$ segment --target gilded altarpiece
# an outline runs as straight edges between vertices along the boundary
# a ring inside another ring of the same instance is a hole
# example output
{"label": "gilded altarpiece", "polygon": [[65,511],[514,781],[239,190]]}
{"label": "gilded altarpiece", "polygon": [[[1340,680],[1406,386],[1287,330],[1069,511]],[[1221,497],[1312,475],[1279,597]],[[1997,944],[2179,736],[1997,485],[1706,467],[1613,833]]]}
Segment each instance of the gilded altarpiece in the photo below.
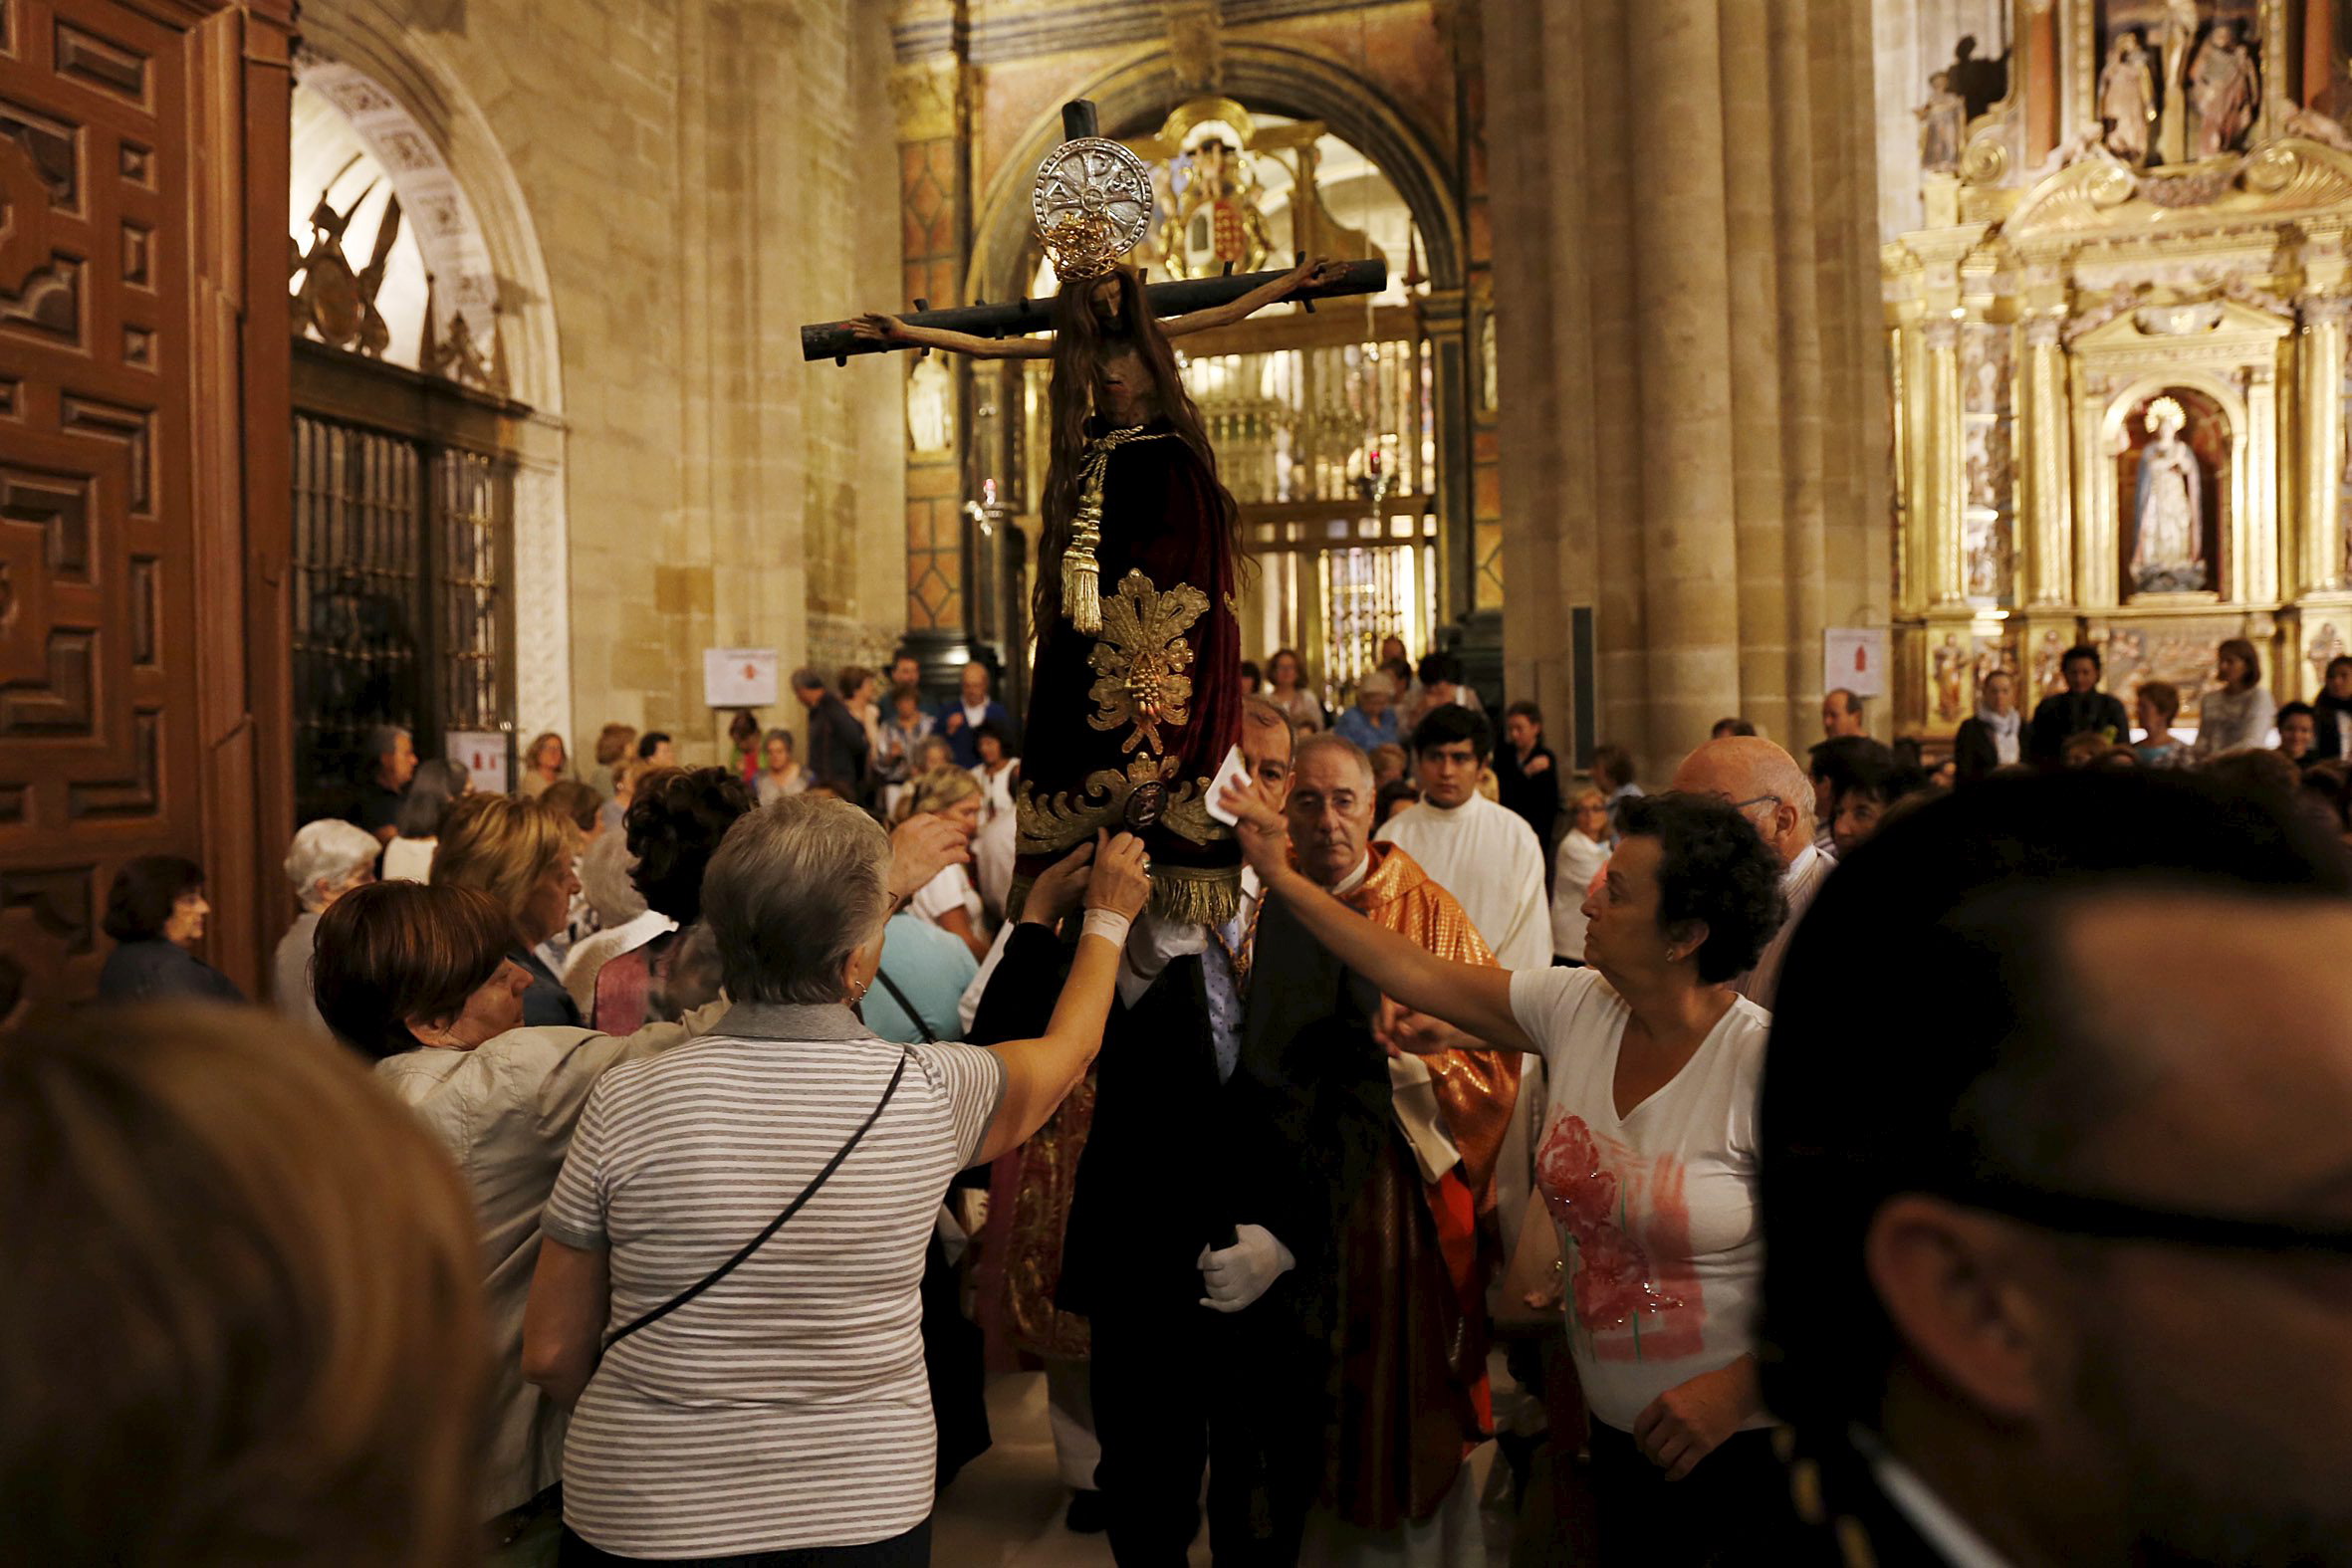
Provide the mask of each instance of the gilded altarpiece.
{"label": "gilded altarpiece", "polygon": [[[2014,670],[2025,703],[2057,689],[2062,651],[2084,640],[2104,649],[2107,689],[2126,697],[2146,679],[2176,683],[2191,727],[2221,639],[2245,635],[2261,648],[2279,699],[2310,695],[2328,658],[2352,646],[2352,567],[2346,546],[2352,491],[2345,234],[2352,229],[2352,135],[2328,117],[2343,65],[2333,5],[2097,5],[2081,0],[2021,10],[2018,91],[1971,123],[1958,169],[1923,173],[1929,227],[1899,236],[1883,249],[1895,396],[1897,591],[1892,669],[1898,732],[1941,741],[1974,709],[1976,685],[1996,667]],[[2155,92],[2143,117],[2102,112],[2131,105],[2143,41]],[[2181,78],[2167,79],[2165,18],[2195,14],[2171,40]],[[2220,92],[2241,58],[2258,74],[2233,101]]]}

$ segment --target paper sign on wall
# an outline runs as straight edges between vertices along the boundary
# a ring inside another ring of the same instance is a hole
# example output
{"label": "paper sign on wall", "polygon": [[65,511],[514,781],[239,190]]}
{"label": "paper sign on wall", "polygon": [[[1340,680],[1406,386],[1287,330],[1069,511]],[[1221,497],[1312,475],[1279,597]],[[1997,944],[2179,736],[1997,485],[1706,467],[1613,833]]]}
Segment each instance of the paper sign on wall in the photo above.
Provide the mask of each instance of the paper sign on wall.
{"label": "paper sign on wall", "polygon": [[1859,698],[1873,698],[1884,694],[1889,632],[1884,628],[1826,628],[1823,632],[1823,691],[1845,688]]}
{"label": "paper sign on wall", "polygon": [[712,708],[760,708],[774,705],[778,699],[778,651],[773,648],[715,648],[704,651],[705,703]]}
{"label": "paper sign on wall", "polygon": [[502,731],[448,731],[444,737],[444,756],[467,770],[471,791],[478,793],[506,793],[512,786],[508,764],[511,737]]}

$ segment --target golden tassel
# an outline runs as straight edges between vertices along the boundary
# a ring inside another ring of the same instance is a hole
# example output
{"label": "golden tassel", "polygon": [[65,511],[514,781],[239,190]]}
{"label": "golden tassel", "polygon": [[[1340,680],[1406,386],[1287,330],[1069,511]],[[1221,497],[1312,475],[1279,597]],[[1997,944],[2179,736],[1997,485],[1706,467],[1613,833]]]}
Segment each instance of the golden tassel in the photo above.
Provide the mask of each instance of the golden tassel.
{"label": "golden tassel", "polygon": [[1083,491],[1073,525],[1072,537],[1062,560],[1062,611],[1078,631],[1091,635],[1099,633],[1102,627],[1097,551],[1100,539],[1101,500],[1098,483]]}

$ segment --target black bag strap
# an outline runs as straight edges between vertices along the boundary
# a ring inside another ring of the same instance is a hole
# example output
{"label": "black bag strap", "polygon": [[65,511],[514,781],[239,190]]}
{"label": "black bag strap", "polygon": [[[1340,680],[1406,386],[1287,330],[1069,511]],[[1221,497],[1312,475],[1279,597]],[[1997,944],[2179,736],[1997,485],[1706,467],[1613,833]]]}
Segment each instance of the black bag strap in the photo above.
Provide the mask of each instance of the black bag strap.
{"label": "black bag strap", "polygon": [[607,1336],[602,1349],[608,1351],[616,1343],[691,1301],[746,1261],[814,1197],[867,1134],[894,1097],[905,1072],[909,1055],[902,1050],[897,1066],[873,1110],[793,1201],[754,1238],[696,1283]]}
{"label": "black bag strap", "polygon": [[878,966],[875,973],[875,979],[911,1021],[925,1043],[938,1043],[937,1036],[905,994]]}

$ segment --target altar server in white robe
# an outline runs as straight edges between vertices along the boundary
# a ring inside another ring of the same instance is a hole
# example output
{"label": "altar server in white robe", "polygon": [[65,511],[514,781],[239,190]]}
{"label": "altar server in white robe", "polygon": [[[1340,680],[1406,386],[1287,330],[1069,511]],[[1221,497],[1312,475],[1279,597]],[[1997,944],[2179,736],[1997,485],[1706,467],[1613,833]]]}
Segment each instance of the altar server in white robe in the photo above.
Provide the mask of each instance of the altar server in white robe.
{"label": "altar server in white robe", "polygon": [[[1494,731],[1484,714],[1458,704],[1431,707],[1414,729],[1408,742],[1422,798],[1379,829],[1375,840],[1399,845],[1460,904],[1500,965],[1513,970],[1540,970],[1551,965],[1551,934],[1542,847],[1526,819],[1480,792],[1478,785],[1493,752]],[[1539,1113],[1545,1099],[1539,1060],[1525,1060],[1519,1106],[1498,1157],[1496,1188],[1498,1216],[1506,1242],[1518,1235],[1531,1184],[1530,1113]]]}

